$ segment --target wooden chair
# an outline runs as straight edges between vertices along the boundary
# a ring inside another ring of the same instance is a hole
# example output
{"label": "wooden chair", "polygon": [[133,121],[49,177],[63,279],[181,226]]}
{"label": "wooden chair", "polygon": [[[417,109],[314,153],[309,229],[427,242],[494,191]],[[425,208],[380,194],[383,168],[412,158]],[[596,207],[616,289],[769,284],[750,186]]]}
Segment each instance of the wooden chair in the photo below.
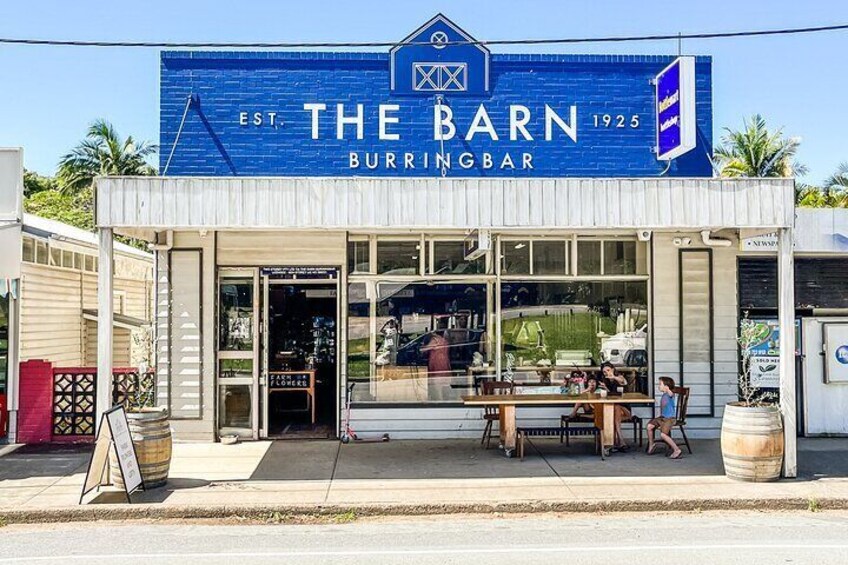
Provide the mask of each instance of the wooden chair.
{"label": "wooden chair", "polygon": [[679,429],[685,445],[689,453],[692,454],[692,449],[685,431],[686,419],[688,407],[688,403],[690,394],[690,388],[677,386],[672,389],[672,391],[676,399],[676,421],[675,426]]}
{"label": "wooden chair", "polygon": [[[494,421],[500,421],[499,405],[488,405],[484,407],[483,417],[485,424],[483,434],[481,441],[481,446],[485,445],[487,450],[490,446],[490,442],[492,434]],[[482,387],[483,395],[491,395],[512,394],[514,385],[511,382],[499,381],[482,381]]]}

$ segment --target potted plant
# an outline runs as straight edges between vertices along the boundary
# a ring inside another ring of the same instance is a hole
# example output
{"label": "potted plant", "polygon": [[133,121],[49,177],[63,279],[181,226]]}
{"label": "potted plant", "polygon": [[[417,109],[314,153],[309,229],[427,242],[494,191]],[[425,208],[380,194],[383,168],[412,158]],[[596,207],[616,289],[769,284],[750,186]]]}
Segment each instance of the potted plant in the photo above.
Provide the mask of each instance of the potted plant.
{"label": "potted plant", "polygon": [[[149,369],[149,362],[152,352],[152,328],[140,328],[132,334],[134,363],[138,368],[137,373],[127,375],[132,381],[129,385],[124,403],[130,432],[135,449],[145,489],[155,488],[164,485],[167,481],[172,451],[172,439],[166,407],[155,406],[155,375]],[[124,486],[116,456],[110,453],[110,464],[113,483],[117,486]]]}
{"label": "potted plant", "polygon": [[721,447],[726,476],[734,479],[755,482],[773,481],[779,478],[783,462],[784,442],[783,424],[776,394],[763,390],[753,382],[751,372],[753,360],[753,349],[771,339],[771,328],[766,324],[750,320],[746,314],[740,324],[739,341],[741,356],[741,363],[738,378],[739,400],[726,405],[722,422]]}

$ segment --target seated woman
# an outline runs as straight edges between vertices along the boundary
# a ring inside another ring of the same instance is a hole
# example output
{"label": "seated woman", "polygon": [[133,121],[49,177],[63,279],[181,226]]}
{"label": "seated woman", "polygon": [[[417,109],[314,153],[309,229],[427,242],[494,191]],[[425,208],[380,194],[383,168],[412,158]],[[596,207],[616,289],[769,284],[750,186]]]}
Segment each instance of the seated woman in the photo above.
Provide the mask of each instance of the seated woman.
{"label": "seated woman", "polygon": [[[599,386],[605,389],[611,394],[620,394],[627,385],[627,379],[616,372],[614,367],[610,362],[606,362],[601,365],[602,375],[602,380]],[[614,419],[615,425],[614,448],[623,451],[629,450],[629,446],[624,442],[621,430],[621,422],[632,417],[630,410],[625,406],[617,403],[614,407]]]}

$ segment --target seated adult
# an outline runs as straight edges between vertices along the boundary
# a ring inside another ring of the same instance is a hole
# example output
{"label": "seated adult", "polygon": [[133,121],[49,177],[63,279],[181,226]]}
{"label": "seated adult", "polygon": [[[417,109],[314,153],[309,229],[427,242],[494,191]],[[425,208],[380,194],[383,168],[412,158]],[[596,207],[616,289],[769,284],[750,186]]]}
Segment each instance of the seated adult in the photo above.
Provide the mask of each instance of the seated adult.
{"label": "seated adult", "polygon": [[[627,380],[624,376],[617,373],[614,366],[610,362],[606,362],[601,365],[602,379],[598,386],[607,390],[609,394],[617,395],[622,393],[627,384]],[[629,450],[629,447],[623,439],[621,428],[622,421],[629,419],[633,416],[630,411],[626,406],[619,404],[614,405],[614,423],[615,431],[614,448],[623,451]]]}

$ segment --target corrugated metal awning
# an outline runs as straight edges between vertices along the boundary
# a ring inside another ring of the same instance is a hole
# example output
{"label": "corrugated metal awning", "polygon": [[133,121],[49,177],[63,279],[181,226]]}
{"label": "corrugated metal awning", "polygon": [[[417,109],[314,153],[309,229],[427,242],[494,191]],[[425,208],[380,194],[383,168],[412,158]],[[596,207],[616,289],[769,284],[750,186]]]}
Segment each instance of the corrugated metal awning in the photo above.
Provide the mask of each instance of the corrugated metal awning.
{"label": "corrugated metal awning", "polygon": [[[113,326],[123,328],[130,330],[148,325],[147,321],[142,319],[115,313],[113,316]],[[83,309],[83,319],[96,322],[98,321],[98,309]]]}
{"label": "corrugated metal awning", "polygon": [[270,178],[110,177],[97,180],[97,223],[99,227],[127,228],[143,230],[189,229],[473,229],[478,228],[603,230],[628,229],[682,230],[737,228],[779,228],[794,225],[794,179],[590,179],[290,178]]}

